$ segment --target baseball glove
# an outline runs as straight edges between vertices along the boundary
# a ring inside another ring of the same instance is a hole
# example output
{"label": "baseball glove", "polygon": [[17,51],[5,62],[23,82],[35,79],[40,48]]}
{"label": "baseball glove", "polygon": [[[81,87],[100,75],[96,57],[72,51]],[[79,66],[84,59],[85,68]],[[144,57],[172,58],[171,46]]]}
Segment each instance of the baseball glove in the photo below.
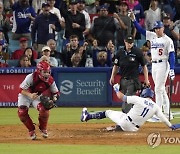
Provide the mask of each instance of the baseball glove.
{"label": "baseball glove", "polygon": [[41,97],[40,95],[40,100],[43,105],[45,108],[45,109],[49,110],[55,107],[56,105],[55,106],[54,102],[51,97],[50,97],[43,95]]}

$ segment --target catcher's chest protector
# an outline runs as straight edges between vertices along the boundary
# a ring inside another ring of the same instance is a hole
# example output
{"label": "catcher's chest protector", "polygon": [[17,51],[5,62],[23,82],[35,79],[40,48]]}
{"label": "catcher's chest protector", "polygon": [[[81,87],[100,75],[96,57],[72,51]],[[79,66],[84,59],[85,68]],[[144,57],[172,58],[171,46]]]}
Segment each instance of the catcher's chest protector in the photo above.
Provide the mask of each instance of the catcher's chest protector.
{"label": "catcher's chest protector", "polygon": [[33,92],[34,93],[38,92],[38,95],[42,94],[42,93],[48,89],[49,89],[50,86],[53,82],[54,81],[52,77],[51,76],[48,82],[46,82],[42,81],[38,76],[37,72],[34,72],[33,75],[33,84],[30,88],[31,94]]}

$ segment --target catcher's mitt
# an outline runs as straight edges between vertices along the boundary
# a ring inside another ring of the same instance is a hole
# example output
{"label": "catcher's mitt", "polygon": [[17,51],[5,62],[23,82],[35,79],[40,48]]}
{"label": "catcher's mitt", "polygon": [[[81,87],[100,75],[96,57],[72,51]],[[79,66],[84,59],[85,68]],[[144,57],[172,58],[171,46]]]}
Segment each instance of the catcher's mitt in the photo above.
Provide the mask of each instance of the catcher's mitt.
{"label": "catcher's mitt", "polygon": [[56,106],[54,103],[54,102],[50,97],[43,95],[41,97],[40,95],[40,100],[43,105],[45,108],[45,109],[49,110]]}

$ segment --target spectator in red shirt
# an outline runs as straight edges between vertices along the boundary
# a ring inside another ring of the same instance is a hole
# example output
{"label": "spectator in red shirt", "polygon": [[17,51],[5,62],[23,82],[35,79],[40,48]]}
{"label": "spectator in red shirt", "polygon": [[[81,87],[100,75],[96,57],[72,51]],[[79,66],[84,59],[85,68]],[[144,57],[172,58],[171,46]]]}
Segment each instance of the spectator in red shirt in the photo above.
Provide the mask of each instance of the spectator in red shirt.
{"label": "spectator in red shirt", "polygon": [[[20,38],[19,41],[20,49],[15,50],[12,55],[12,58],[10,59],[20,59],[20,58],[24,53],[25,50],[28,46],[28,39],[24,37]],[[35,60],[36,58],[37,60],[38,56],[37,52],[33,50],[33,56]]]}

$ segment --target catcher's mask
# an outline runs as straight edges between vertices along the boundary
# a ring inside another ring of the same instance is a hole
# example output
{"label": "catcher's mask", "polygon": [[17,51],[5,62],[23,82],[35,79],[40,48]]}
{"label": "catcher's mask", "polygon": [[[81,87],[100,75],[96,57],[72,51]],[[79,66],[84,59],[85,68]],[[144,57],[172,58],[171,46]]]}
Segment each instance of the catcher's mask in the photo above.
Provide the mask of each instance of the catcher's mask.
{"label": "catcher's mask", "polygon": [[153,98],[154,96],[154,91],[150,88],[145,88],[147,89],[143,89],[140,95],[140,97],[146,98],[147,97]]}
{"label": "catcher's mask", "polygon": [[40,79],[45,82],[48,82],[49,76],[50,78],[51,70],[50,66],[47,62],[41,61],[43,62],[39,62],[37,65],[37,72]]}

